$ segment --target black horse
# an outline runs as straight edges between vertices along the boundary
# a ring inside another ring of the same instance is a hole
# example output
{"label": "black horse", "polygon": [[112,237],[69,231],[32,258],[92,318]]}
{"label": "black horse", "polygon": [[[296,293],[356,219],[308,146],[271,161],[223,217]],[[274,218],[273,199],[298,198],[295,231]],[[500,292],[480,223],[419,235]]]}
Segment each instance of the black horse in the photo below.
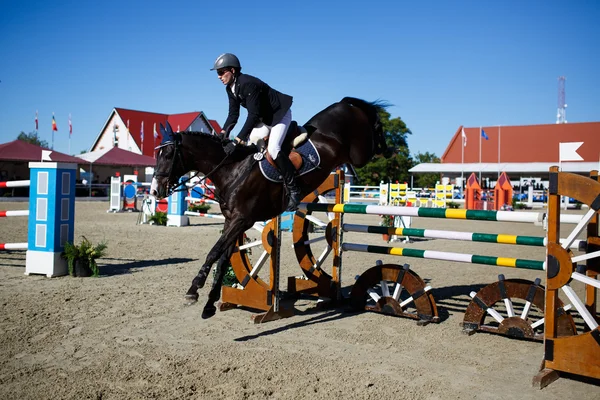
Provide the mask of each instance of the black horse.
{"label": "black horse", "polygon": [[[197,290],[203,287],[214,261],[219,260],[216,271],[217,275],[202,314],[202,318],[210,318],[217,311],[213,303],[219,299],[225,269],[223,265],[230,257],[241,234],[252,227],[255,222],[270,219],[286,210],[287,201],[283,185],[265,179],[252,155],[257,152],[255,146],[244,147],[240,146],[227,158],[223,149],[224,139],[214,135],[191,132],[173,133],[168,125],[166,131],[161,127],[164,142],[158,147],[157,163],[150,193],[159,198],[167,197],[178,185],[180,177],[192,170],[208,174],[217,189],[217,195],[221,210],[225,218],[223,233],[209,252],[204,263],[185,296],[191,302],[198,299]],[[304,196],[315,190],[336,167],[348,163],[358,167],[364,166],[374,155],[382,153],[387,147],[378,113],[388,105],[378,102],[368,102],[354,98],[346,97],[315,115],[304,126],[310,134],[310,138],[320,155],[320,166],[297,179]]]}

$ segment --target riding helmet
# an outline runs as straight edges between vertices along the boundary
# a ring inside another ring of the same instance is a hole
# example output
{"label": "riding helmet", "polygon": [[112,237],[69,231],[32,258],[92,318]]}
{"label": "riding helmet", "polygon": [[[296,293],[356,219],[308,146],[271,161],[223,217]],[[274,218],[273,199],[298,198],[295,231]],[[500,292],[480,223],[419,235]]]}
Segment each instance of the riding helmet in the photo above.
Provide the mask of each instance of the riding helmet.
{"label": "riding helmet", "polygon": [[241,68],[240,61],[234,54],[228,53],[224,53],[215,60],[213,68],[210,70],[216,70],[222,68],[230,67],[235,68],[239,71]]}

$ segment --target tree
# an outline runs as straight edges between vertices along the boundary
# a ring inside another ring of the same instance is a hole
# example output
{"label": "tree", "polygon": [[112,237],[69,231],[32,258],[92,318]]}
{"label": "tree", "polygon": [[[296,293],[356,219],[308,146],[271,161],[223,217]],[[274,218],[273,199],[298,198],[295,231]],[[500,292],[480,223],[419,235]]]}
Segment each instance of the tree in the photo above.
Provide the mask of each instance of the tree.
{"label": "tree", "polygon": [[389,182],[408,182],[410,178],[409,170],[413,165],[407,142],[407,135],[412,133],[399,116],[390,120],[391,114],[384,110],[380,110],[379,114],[388,147],[391,151],[391,156],[387,158],[380,155],[376,156],[367,164],[363,167],[357,169],[357,179],[364,185],[379,185],[380,181]]}
{"label": "tree", "polygon": [[17,138],[17,140],[21,140],[41,147],[48,148],[48,144],[45,140],[41,140],[38,135],[39,134],[31,132],[27,134],[25,132],[21,131]]}
{"label": "tree", "polygon": [[[436,183],[440,180],[440,175],[437,173],[426,173],[422,174],[416,175],[415,187],[425,188],[429,188],[434,187]],[[435,154],[427,152],[423,153],[417,153],[414,157],[414,161],[415,165],[423,163],[439,163],[442,161]]]}

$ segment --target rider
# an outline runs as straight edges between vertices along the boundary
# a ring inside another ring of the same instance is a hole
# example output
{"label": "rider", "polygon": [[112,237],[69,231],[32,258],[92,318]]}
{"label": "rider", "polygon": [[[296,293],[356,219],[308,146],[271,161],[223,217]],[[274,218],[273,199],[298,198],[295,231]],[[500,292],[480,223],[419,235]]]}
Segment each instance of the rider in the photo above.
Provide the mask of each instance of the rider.
{"label": "rider", "polygon": [[282,175],[289,197],[287,211],[297,210],[297,205],[300,200],[300,190],[296,181],[296,172],[294,166],[285,154],[280,154],[281,147],[292,119],[291,114],[292,97],[274,90],[267,84],[255,77],[241,73],[241,66],[239,60],[234,54],[224,53],[217,58],[211,70],[216,70],[219,78],[226,87],[226,91],[229,99],[229,113],[220,135],[228,135],[237,123],[239,116],[240,105],[247,109],[247,119],[236,138],[224,148],[228,156],[235,151],[235,145],[244,144],[249,140],[255,143],[259,139],[270,136],[267,149]]}

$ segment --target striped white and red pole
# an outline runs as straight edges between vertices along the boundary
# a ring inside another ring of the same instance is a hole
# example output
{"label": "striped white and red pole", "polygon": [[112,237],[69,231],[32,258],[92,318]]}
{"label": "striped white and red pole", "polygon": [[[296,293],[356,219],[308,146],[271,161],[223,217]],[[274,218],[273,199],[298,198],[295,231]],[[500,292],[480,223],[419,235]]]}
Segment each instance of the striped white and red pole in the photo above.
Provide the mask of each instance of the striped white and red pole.
{"label": "striped white and red pole", "polygon": [[5,217],[24,216],[28,216],[29,214],[29,210],[14,210],[10,211],[4,210],[0,210],[0,217]]}
{"label": "striped white and red pole", "polygon": [[28,244],[29,243],[0,243],[0,250],[27,250]]}
{"label": "striped white and red pole", "polygon": [[0,188],[17,187],[29,187],[30,185],[30,180],[20,180],[16,181],[12,181],[0,182]]}

